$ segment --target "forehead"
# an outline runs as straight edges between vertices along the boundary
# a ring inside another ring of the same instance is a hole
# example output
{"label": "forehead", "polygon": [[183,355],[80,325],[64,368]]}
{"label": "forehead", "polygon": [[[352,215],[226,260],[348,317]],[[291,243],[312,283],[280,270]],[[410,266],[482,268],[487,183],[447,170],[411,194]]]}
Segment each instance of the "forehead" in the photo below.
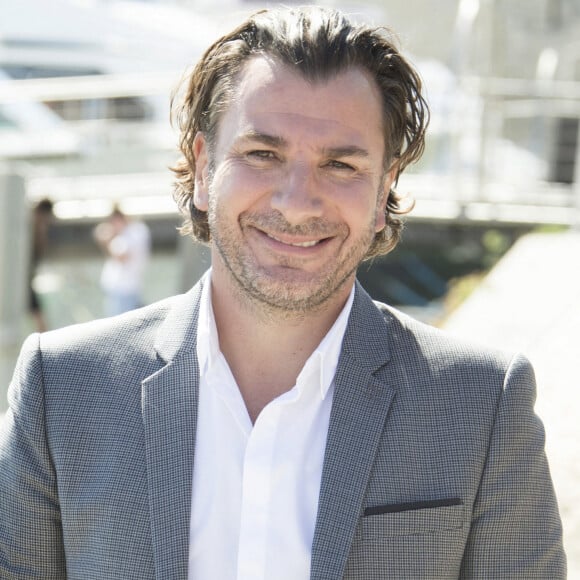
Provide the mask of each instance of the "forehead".
{"label": "forehead", "polygon": [[301,128],[327,135],[340,139],[364,141],[367,147],[378,148],[380,156],[384,147],[382,106],[380,93],[375,81],[365,70],[357,67],[348,68],[327,79],[312,81],[306,79],[299,73],[271,58],[264,56],[257,56],[248,61],[240,74],[231,103],[222,118],[219,131],[221,138],[234,137],[233,132],[256,131],[262,132],[282,128],[292,128],[293,132],[298,132]]}

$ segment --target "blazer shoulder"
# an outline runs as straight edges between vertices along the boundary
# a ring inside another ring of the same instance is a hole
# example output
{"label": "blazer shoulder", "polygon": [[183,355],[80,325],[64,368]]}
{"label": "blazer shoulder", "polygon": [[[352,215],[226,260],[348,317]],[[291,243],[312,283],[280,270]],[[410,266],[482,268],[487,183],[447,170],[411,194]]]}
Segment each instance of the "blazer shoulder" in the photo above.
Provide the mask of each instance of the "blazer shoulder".
{"label": "blazer shoulder", "polygon": [[449,332],[437,327],[418,320],[407,314],[393,307],[380,302],[374,301],[389,326],[394,338],[399,340],[412,339],[427,353],[432,351],[439,354],[443,351],[454,353],[461,357],[470,357],[492,359],[504,364],[509,363],[518,353],[498,349],[478,343],[476,339],[471,340],[455,336]]}
{"label": "blazer shoulder", "polygon": [[[117,316],[99,319],[69,326],[54,330],[39,335],[38,346],[44,360],[48,362],[54,359],[79,358],[85,356],[93,360],[114,355],[151,352],[157,331],[180,296],[174,296],[149,305]],[[36,341],[28,340],[26,344],[35,345]]]}

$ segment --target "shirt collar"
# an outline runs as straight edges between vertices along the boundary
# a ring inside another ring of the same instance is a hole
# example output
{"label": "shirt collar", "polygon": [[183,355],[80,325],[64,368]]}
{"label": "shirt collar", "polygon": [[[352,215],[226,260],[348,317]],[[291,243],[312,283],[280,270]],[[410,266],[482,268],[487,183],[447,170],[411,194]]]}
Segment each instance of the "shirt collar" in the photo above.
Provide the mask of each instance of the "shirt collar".
{"label": "shirt collar", "polygon": [[214,363],[220,354],[218,335],[211,300],[211,268],[202,276],[202,290],[200,300],[197,336],[197,355],[200,368],[200,374],[204,376]]}
{"label": "shirt collar", "polygon": [[321,400],[326,397],[333,382],[341,351],[342,344],[354,298],[355,292],[354,284],[348,298],[341,312],[331,328],[306,362],[297,379],[297,384],[298,388],[303,388],[303,383],[316,375],[320,390]]}
{"label": "shirt collar", "polygon": [[[308,359],[298,377],[296,386],[300,391],[304,389],[306,384],[317,383],[320,393],[321,399],[325,399],[333,382],[350,313],[354,299],[355,290],[354,284],[344,307],[331,328]],[[203,283],[200,304],[197,335],[197,354],[200,367],[200,375],[205,375],[221,355],[217,330],[211,300],[211,269],[204,274],[202,279]]]}

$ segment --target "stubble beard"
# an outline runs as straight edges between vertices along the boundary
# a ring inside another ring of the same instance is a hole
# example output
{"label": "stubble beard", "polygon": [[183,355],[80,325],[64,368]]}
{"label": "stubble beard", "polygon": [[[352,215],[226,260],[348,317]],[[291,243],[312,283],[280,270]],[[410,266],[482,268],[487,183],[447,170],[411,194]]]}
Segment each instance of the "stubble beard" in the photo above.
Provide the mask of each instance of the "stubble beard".
{"label": "stubble beard", "polygon": [[[247,213],[240,216],[237,228],[220,220],[220,214],[215,195],[210,195],[208,218],[212,242],[215,246],[237,290],[237,295],[241,302],[256,307],[264,316],[280,318],[300,317],[321,310],[352,276],[364,258],[374,238],[375,232],[375,220],[374,216],[367,228],[352,245],[345,255],[339,255],[340,262],[335,261],[335,266],[322,273],[314,272],[310,280],[298,282],[293,279],[291,263],[285,264],[281,261],[275,277],[271,276],[267,270],[256,263],[255,258],[247,251],[241,232],[249,225],[284,234],[326,237],[330,234],[341,237],[343,245],[351,235],[345,224],[334,225],[318,218],[300,226],[291,226],[279,212],[264,214]],[[281,269],[287,267],[288,276],[284,276]]]}

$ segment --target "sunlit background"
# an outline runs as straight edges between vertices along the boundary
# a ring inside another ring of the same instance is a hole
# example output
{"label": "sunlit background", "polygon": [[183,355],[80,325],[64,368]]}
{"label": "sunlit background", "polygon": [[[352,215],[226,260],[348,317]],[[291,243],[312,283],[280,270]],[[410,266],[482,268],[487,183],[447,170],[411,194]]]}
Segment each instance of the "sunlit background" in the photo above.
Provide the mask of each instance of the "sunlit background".
{"label": "sunlit background", "polygon": [[[425,157],[400,178],[399,189],[417,200],[400,246],[393,254],[360,267],[359,278],[375,298],[388,302],[430,323],[498,348],[522,350],[532,359],[539,379],[538,410],[547,424],[547,447],[563,515],[571,578],[580,578],[580,463],[578,415],[580,399],[575,362],[580,350],[580,151],[578,145],[580,110],[580,0],[381,0],[362,2],[328,2],[363,20],[395,29],[405,53],[421,72],[432,115]],[[172,177],[168,168],[176,159],[176,135],[169,124],[169,100],[180,79],[209,43],[250,13],[269,4],[237,0],[17,0],[0,0],[0,410],[6,409],[5,393],[21,341],[34,327],[26,307],[31,238],[31,207],[45,197],[54,201],[54,219],[49,229],[47,249],[33,279],[50,329],[103,316],[99,275],[104,260],[92,237],[93,227],[107,216],[116,202],[130,216],[146,221],[153,235],[153,254],[147,271],[146,302],[186,290],[210,264],[206,250],[177,235],[179,220],[171,195]]]}

